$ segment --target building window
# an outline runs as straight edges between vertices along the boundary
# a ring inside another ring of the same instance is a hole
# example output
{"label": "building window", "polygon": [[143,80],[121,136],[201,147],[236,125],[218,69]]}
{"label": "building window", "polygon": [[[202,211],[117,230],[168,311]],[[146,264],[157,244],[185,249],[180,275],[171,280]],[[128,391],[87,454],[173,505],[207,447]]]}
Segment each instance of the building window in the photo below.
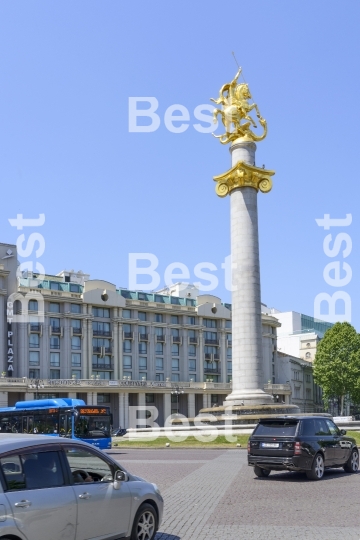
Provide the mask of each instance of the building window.
{"label": "building window", "polygon": [[72,378],[81,379],[81,370],[72,370],[71,374],[72,376]]}
{"label": "building window", "polygon": [[38,302],[35,300],[30,300],[29,303],[29,308],[27,308],[31,311],[38,312]]}
{"label": "building window", "polygon": [[81,320],[77,319],[71,319],[71,327],[74,329],[81,329]]}
{"label": "building window", "polygon": [[232,373],[232,361],[227,361],[227,371],[228,373]]}
{"label": "building window", "polygon": [[227,358],[232,358],[232,348],[227,348]]}
{"label": "building window", "polygon": [[130,371],[124,371],[123,373],[123,377],[126,378],[131,379],[132,377],[132,372]]}
{"label": "building window", "polygon": [[171,331],[171,335],[176,338],[179,338],[180,337],[180,333],[179,329],[175,328],[172,328]]}
{"label": "building window", "polygon": [[163,321],[163,315],[161,314],[155,314],[155,322],[160,323],[164,322]]}
{"label": "building window", "polygon": [[179,371],[179,359],[172,359],[172,371]]}
{"label": "building window", "polygon": [[78,336],[73,336],[71,339],[71,349],[74,350],[81,350],[81,338]]}
{"label": "building window", "polygon": [[138,350],[140,354],[147,354],[147,342],[139,342],[138,345]]}
{"label": "building window", "polygon": [[79,353],[72,353],[71,357],[72,359],[72,367],[80,367],[81,365],[81,354]]}
{"label": "building window", "polygon": [[232,345],[232,334],[228,333],[230,334],[227,334],[227,340],[229,345]]}
{"label": "building window", "polygon": [[164,381],[164,374],[162,373],[156,373],[155,380],[159,382]]}
{"label": "building window", "polygon": [[180,375],[176,373],[172,373],[171,377],[171,381],[175,382],[179,382],[180,380]]}
{"label": "building window", "polygon": [[93,335],[97,335],[110,336],[111,334],[110,323],[104,322],[93,321],[92,325],[93,329]]}
{"label": "building window", "polygon": [[60,349],[60,340],[59,336],[51,336],[50,339],[50,349]]}
{"label": "building window", "polygon": [[171,324],[179,324],[179,317],[176,315],[171,315]]}
{"label": "building window", "polygon": [[61,290],[60,288],[60,284],[57,282],[52,282],[54,281],[50,282],[50,290]]}
{"label": "building window", "polygon": [[29,347],[32,348],[39,348],[40,344],[40,339],[39,334],[30,334],[29,337]]}
{"label": "building window", "polygon": [[126,334],[128,334],[132,333],[132,325],[128,323],[124,323],[123,326],[123,331],[126,337]]}
{"label": "building window", "polygon": [[29,365],[32,366],[36,366],[40,365],[40,353],[37,351],[31,351],[29,354]]}
{"label": "building window", "polygon": [[295,398],[300,398],[300,387],[295,387]]}
{"label": "building window", "polygon": [[49,311],[53,313],[60,313],[60,305],[61,304],[57,303],[50,302]]}
{"label": "building window", "polygon": [[299,371],[295,370],[294,371],[294,378],[295,380],[299,380]]}
{"label": "building window", "polygon": [[307,388],[306,391],[306,398],[307,400],[311,399],[311,389]]}
{"label": "building window", "polygon": [[110,310],[109,308],[93,307],[93,309],[92,309],[94,317],[105,318],[110,318]]}
{"label": "building window", "polygon": [[155,335],[158,336],[163,336],[165,331],[165,329],[160,327],[156,327],[154,328],[155,332]]}
{"label": "building window", "polygon": [[145,372],[139,372],[139,380],[147,380],[147,373]]}
{"label": "building window", "polygon": [[194,330],[188,330],[188,337],[191,339],[196,339],[196,331]]}
{"label": "building window", "polygon": [[230,329],[232,328],[232,321],[230,320],[226,320],[225,323],[225,328]]}
{"label": "building window", "polygon": [[138,312],[138,319],[141,321],[146,321],[146,312]]}
{"label": "building window", "polygon": [[171,350],[172,356],[179,356],[179,345],[177,344],[172,344]]}
{"label": "building window", "polygon": [[158,354],[163,354],[163,343],[159,342],[160,343],[156,343],[155,349],[155,353]]}
{"label": "building window", "polygon": [[98,393],[97,396],[97,402],[98,404],[103,403],[110,403],[110,394],[108,393]]}
{"label": "building window", "polygon": [[131,317],[131,310],[127,309],[123,309],[122,312],[122,317],[128,319],[132,318]]}
{"label": "building window", "polygon": [[188,324],[193,325],[195,325],[195,316],[188,316]]}
{"label": "building window", "polygon": [[142,325],[139,325],[138,327],[138,331],[139,335],[144,336],[146,336],[147,332],[147,327]]}
{"label": "building window", "polygon": [[147,370],[147,357],[139,357],[139,370]]}
{"label": "building window", "polygon": [[52,369],[50,369],[50,379],[60,379],[60,370]]}
{"label": "building window", "polygon": [[29,378],[32,379],[38,379],[40,376],[40,370],[38,369],[29,369]]}
{"label": "building window", "polygon": [[132,369],[132,357],[130,356],[124,355],[123,358],[123,368],[126,369]]}
{"label": "building window", "polygon": [[189,345],[188,348],[188,355],[191,356],[196,356],[196,346],[194,345]]}
{"label": "building window", "polygon": [[208,328],[216,328],[217,326],[217,321],[213,319],[205,319],[204,317],[203,321],[203,325],[207,327]]}
{"label": "building window", "polygon": [[70,287],[69,285],[70,292],[76,293],[80,293],[81,292],[80,290],[80,286],[81,285],[77,284],[70,283]]}
{"label": "building window", "polygon": [[82,308],[81,304],[71,304],[71,313],[80,314],[81,314],[81,306]]}
{"label": "building window", "polygon": [[158,358],[157,356],[156,361],[156,370],[162,371],[164,368],[164,362],[163,358]]}
{"label": "building window", "polygon": [[123,352],[127,353],[131,353],[132,347],[132,342],[129,340],[124,340],[123,343]]}
{"label": "building window", "polygon": [[311,382],[310,375],[311,374],[306,374],[306,382],[310,383]]}
{"label": "building window", "polygon": [[189,360],[189,371],[196,371],[196,360],[190,359]]}
{"label": "building window", "polygon": [[60,320],[59,318],[55,318],[51,317],[50,320],[50,325],[52,329],[52,331],[59,332],[60,332]]}
{"label": "building window", "polygon": [[60,353],[50,353],[50,366],[53,367],[60,367]]}
{"label": "building window", "polygon": [[109,371],[93,371],[93,374],[97,377],[102,380],[111,380],[111,375],[113,374]]}
{"label": "building window", "polygon": [[145,394],[145,403],[148,404],[153,404],[155,401],[154,394],[147,394],[149,393]]}

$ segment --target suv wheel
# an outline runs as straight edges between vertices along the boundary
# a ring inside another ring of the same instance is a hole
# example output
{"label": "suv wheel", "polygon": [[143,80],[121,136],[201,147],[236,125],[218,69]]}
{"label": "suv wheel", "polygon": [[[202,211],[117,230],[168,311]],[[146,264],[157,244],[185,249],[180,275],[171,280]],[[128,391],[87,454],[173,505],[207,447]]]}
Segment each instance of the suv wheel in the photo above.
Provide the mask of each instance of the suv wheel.
{"label": "suv wheel", "polygon": [[313,480],[319,480],[323,477],[324,473],[324,460],[322,454],[318,453],[315,457],[313,461],[311,470],[307,471],[306,472],[307,478]]}
{"label": "suv wheel", "polygon": [[132,530],[131,540],[153,540],[155,536],[157,529],[157,515],[155,510],[153,506],[147,503],[141,505],[136,514],[135,517]]}
{"label": "suv wheel", "polygon": [[352,473],[356,473],[359,469],[359,453],[357,448],[354,448],[352,451],[350,456],[344,467],[345,472]]}
{"label": "suv wheel", "polygon": [[261,477],[268,477],[271,471],[267,469],[263,469],[258,466],[255,466],[254,468],[254,472],[256,476]]}

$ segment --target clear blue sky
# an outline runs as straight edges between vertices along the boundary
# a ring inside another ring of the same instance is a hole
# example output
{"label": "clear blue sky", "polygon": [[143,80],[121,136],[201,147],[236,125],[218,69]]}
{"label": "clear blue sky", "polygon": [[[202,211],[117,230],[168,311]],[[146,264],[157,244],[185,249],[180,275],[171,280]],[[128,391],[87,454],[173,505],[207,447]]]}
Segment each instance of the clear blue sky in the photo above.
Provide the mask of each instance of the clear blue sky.
{"label": "clear blue sky", "polygon": [[[323,280],[324,265],[335,260],[343,261],[342,255],[331,259],[323,252],[323,238],[330,233],[316,226],[315,219],[329,213],[333,217],[353,216],[352,226],[336,231],[350,234],[354,246],[346,261],[353,270],[352,281],[344,288],[352,298],[352,323],[360,330],[359,299],[360,272],[359,187],[359,41],[360,3],[348,0],[232,2],[230,10],[218,2],[128,2],[82,0],[57,2],[4,0],[0,5],[0,177],[2,208],[0,224],[0,242],[15,242],[20,233],[7,222],[19,213],[29,218],[45,212],[46,224],[39,230],[45,237],[46,249],[41,261],[47,273],[73,268],[127,287],[129,252],[152,252],[158,257],[162,283],[165,266],[179,260],[192,270],[198,262],[211,261],[219,268],[220,285],[214,293],[230,302],[230,294],[224,287],[221,263],[230,252],[229,223],[229,200],[216,197],[212,177],[230,168],[229,151],[210,135],[200,134],[193,128],[195,107],[217,96],[220,86],[233,78],[237,68],[230,52],[235,51],[251,91],[270,127],[267,139],[258,145],[256,162],[276,171],[273,191],[267,195],[259,194],[259,218],[263,301],[272,307],[312,314],[316,294],[337,291]],[[155,133],[128,133],[128,98],[132,96],[154,96],[159,100],[160,127]],[[178,103],[190,110],[190,127],[183,134],[172,134],[164,127],[163,115],[168,106]]]}

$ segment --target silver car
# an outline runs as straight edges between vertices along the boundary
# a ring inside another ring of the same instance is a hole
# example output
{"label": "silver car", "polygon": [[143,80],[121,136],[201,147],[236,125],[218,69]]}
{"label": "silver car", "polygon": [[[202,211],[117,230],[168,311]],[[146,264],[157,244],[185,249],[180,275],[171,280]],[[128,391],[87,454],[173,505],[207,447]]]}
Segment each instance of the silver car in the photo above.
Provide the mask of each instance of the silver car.
{"label": "silver car", "polygon": [[163,509],[163,500],[157,486],[130,474],[108,455],[83,442],[46,436],[2,434],[0,440],[0,540],[115,540],[119,539],[140,540],[153,540],[161,522]]}

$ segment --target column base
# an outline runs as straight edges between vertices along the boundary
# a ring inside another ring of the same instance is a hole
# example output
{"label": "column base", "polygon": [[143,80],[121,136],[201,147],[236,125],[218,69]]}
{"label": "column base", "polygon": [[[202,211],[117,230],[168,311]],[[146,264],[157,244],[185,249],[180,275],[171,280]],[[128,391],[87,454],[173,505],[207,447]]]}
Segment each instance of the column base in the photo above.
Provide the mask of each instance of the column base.
{"label": "column base", "polygon": [[232,406],[253,405],[269,405],[274,403],[271,395],[266,393],[260,389],[255,389],[253,390],[242,390],[234,392],[228,395],[223,403],[224,407]]}

